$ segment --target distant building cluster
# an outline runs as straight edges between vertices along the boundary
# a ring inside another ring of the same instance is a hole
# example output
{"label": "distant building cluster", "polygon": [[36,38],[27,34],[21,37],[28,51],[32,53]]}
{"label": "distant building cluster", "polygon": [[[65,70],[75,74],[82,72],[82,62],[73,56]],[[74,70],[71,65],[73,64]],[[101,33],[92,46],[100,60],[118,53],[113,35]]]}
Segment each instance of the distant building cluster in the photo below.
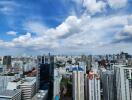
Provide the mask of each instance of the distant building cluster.
{"label": "distant building cluster", "polygon": [[66,70],[66,74],[72,76],[72,97],[70,97],[74,100],[132,100],[132,56],[127,53],[121,52],[120,54],[106,55],[86,55],[78,56],[58,57],[59,61],[61,61],[63,62],[65,66],[64,67]]}

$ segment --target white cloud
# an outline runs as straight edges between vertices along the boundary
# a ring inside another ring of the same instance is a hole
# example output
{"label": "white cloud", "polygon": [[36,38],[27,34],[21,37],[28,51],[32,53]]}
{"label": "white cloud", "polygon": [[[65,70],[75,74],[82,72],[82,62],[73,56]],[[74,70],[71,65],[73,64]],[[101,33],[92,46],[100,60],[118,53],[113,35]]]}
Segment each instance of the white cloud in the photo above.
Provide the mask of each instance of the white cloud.
{"label": "white cloud", "polygon": [[84,10],[90,14],[95,15],[93,14],[104,12],[102,11],[107,11],[107,7],[108,5],[113,9],[118,9],[122,8],[126,6],[128,2],[128,0],[71,0],[77,3],[76,4],[82,5],[82,6],[87,9]]}
{"label": "white cloud", "polygon": [[123,41],[126,42],[124,41],[131,42],[130,38],[131,40],[132,38],[132,25],[125,25],[121,31],[115,35],[115,37],[116,41],[120,41],[118,42]]}
{"label": "white cloud", "polygon": [[[4,48],[19,48],[35,50],[39,51],[42,50],[42,51],[47,49],[50,50],[56,50],[68,52],[71,50],[74,52],[79,51],[77,52],[83,51],[87,52],[87,50],[95,52],[106,52],[110,51],[112,52],[117,49],[117,50],[122,48],[123,46],[125,47],[129,46],[131,45],[129,44],[125,46],[125,43],[120,45],[119,40],[123,40],[127,38],[132,37],[132,23],[131,18],[132,20],[132,15],[125,15],[121,13],[119,14],[121,15],[116,14],[112,15],[113,14],[101,16],[93,16],[94,14],[104,12],[102,11],[107,10],[106,6],[110,5],[110,7],[115,9],[123,7],[125,7],[127,3],[127,0],[71,0],[78,4],[80,8],[83,6],[83,10],[87,10],[79,17],[77,17],[76,14],[71,14],[72,16],[67,17],[61,24],[54,28],[50,28],[48,27],[40,21],[39,22],[34,20],[35,19],[31,19],[23,24],[24,30],[31,33],[28,33],[19,36],[15,35],[18,33],[14,31],[10,31],[5,34],[13,35],[18,36],[8,42],[6,41],[0,40],[0,46]],[[4,5],[0,10],[2,12],[10,12],[14,11],[15,6],[18,6],[14,4],[16,3],[6,2],[0,2],[0,5]],[[113,40],[118,40],[118,42],[114,44],[112,44]],[[36,33],[34,34],[32,36],[32,33]],[[132,49],[132,48],[129,48],[129,50]]]}
{"label": "white cloud", "polygon": [[5,34],[12,35],[16,35],[18,33],[14,31],[9,31]]}
{"label": "white cloud", "polygon": [[106,5],[106,3],[102,1],[98,1],[98,2],[95,0],[84,0],[83,2],[83,6],[86,7],[87,11],[88,11],[93,14],[98,13],[96,12],[101,12],[105,9]]}
{"label": "white cloud", "polygon": [[78,31],[79,33],[79,30],[81,26],[81,20],[79,19],[75,16],[69,16],[64,22],[54,29],[49,29],[47,32],[46,31],[47,35],[51,34],[51,37],[54,38],[65,38],[69,36],[69,35],[76,34]]}
{"label": "white cloud", "polygon": [[41,23],[40,22],[28,21],[30,22],[26,22],[23,26],[25,27],[25,31],[26,29],[27,31],[37,33],[35,34],[40,35],[44,34],[47,29],[47,27]]}
{"label": "white cloud", "polygon": [[5,48],[9,48],[8,49],[16,46],[15,45],[15,44],[11,42],[6,42],[2,40],[0,40],[0,46]]}
{"label": "white cloud", "polygon": [[9,46],[16,47],[30,48],[34,50],[38,50],[38,51],[43,49],[58,50],[64,50],[68,51],[73,50],[77,51],[81,49],[83,49],[85,52],[87,49],[92,50],[96,49],[98,47],[102,47],[107,44],[107,46],[111,43],[118,31],[119,32],[120,31],[126,26],[125,30],[130,31],[131,29],[131,27],[126,25],[130,24],[128,22],[129,15],[122,15],[102,17],[95,17],[93,18],[87,15],[84,15],[79,18],[75,16],[70,16],[61,24],[55,28],[46,28],[45,30],[45,25],[37,23],[37,26],[41,25],[41,26],[39,31],[34,30],[34,25],[30,27],[30,31],[38,33],[36,32],[43,33],[35,36],[32,36],[31,33],[27,33],[16,38],[15,38],[10,42],[6,42],[2,41],[1,44]]}
{"label": "white cloud", "polygon": [[128,33],[132,34],[132,25],[127,25],[125,26],[123,31]]}
{"label": "white cloud", "polygon": [[[91,50],[87,52],[89,52],[92,51],[98,53],[95,51],[98,51],[98,48],[104,48],[100,50],[103,50],[104,53],[104,50],[105,50],[109,52],[111,51],[112,52],[117,49],[120,48],[116,46],[115,49],[111,50],[110,48],[108,49],[104,49],[108,47],[114,40],[115,39],[115,35],[117,35],[120,30],[121,32],[123,28],[128,25],[128,19],[129,15],[124,15],[120,16],[116,15],[118,16],[110,16],[104,17],[92,18],[85,16],[82,17],[78,20],[81,20],[81,25],[80,29],[81,31],[79,33],[75,34],[73,34],[64,40],[63,41],[63,48],[67,48],[77,51],[81,49],[82,50],[86,51],[87,50]],[[116,43],[111,45],[116,45]]]}
{"label": "white cloud", "polygon": [[17,46],[20,46],[25,47],[29,46],[29,42],[32,40],[31,33],[27,33],[24,35],[22,35],[18,37],[13,39],[12,42],[13,43]]}
{"label": "white cloud", "polygon": [[127,4],[127,0],[108,0],[108,4],[113,8],[115,9],[125,7]]}

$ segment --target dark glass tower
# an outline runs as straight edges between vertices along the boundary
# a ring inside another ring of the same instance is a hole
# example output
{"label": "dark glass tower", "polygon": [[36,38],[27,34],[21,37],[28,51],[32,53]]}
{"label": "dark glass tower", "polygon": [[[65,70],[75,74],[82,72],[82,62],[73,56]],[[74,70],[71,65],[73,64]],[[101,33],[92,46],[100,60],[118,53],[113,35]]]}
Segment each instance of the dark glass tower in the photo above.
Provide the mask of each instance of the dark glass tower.
{"label": "dark glass tower", "polygon": [[11,67],[11,56],[4,56],[3,59],[3,65],[6,65],[7,67]]}
{"label": "dark glass tower", "polygon": [[47,90],[47,88],[49,92],[48,93],[48,100],[52,100],[53,96],[53,85],[54,81],[53,83],[54,71],[54,56],[49,56],[51,55],[47,56],[38,56],[39,68],[39,83],[40,81],[39,85],[39,89],[43,90]]}

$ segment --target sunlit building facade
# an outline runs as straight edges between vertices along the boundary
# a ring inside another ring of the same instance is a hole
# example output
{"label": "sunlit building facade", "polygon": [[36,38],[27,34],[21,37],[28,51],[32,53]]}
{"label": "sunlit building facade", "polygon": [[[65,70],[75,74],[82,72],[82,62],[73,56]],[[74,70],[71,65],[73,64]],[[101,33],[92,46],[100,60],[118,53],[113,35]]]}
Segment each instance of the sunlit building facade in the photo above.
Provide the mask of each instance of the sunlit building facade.
{"label": "sunlit building facade", "polygon": [[115,71],[116,85],[116,99],[119,100],[132,100],[132,67],[121,66],[119,65],[117,66],[115,66]]}
{"label": "sunlit building facade", "polygon": [[82,68],[78,67],[74,68],[73,69],[72,77],[73,79],[73,85],[72,83],[73,87],[73,91],[72,89],[73,93],[73,100],[84,100],[84,72]]}

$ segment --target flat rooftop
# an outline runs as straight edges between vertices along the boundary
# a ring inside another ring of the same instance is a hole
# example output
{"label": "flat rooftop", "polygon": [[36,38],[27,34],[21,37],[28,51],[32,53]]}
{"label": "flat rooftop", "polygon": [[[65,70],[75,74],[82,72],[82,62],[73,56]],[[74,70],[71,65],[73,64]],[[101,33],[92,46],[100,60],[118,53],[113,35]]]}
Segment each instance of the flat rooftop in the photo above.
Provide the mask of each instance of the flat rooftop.
{"label": "flat rooftop", "polygon": [[21,90],[6,90],[1,92],[0,91],[0,100],[1,100],[1,98],[11,98],[17,94],[21,92]]}

